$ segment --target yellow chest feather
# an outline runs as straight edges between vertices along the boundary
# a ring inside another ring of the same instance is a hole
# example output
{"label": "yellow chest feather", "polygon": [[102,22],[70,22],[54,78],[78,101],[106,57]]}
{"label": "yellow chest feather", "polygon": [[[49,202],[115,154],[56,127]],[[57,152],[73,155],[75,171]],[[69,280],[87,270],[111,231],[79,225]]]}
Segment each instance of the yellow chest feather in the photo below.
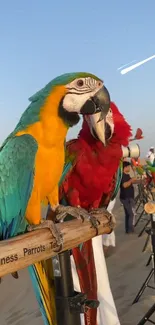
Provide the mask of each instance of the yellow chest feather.
{"label": "yellow chest feather", "polygon": [[58,184],[60,178],[63,170],[64,164],[64,140],[65,140],[68,128],[64,123],[58,116],[58,109],[59,103],[61,99],[65,94],[66,90],[63,86],[60,86],[55,88],[53,92],[48,97],[44,105],[40,111],[40,121],[33,124],[29,126],[21,132],[19,132],[15,135],[19,136],[23,134],[30,134],[36,139],[38,146],[38,150],[36,155],[35,166],[35,171],[34,186],[33,191],[37,192],[40,197],[40,200],[42,200],[51,193]]}
{"label": "yellow chest feather", "polygon": [[35,171],[35,178],[34,185],[36,189],[39,189],[40,197],[41,201],[42,200],[51,193],[52,193],[54,189],[58,184],[60,178],[62,174],[64,163],[64,146],[56,146],[51,148],[51,149],[40,146],[39,147],[36,158]]}

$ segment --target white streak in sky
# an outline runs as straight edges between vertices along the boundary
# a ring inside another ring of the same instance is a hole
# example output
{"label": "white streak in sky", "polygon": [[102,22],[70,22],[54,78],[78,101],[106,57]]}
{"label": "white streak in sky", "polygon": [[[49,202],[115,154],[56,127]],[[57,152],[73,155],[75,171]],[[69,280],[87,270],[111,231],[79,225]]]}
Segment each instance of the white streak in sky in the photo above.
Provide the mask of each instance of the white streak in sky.
{"label": "white streak in sky", "polygon": [[117,69],[118,71],[127,66],[133,63],[134,62],[136,62],[136,60],[134,60],[126,64],[121,66]]}
{"label": "white streak in sky", "polygon": [[135,64],[129,67],[122,70],[121,71],[120,73],[123,75],[133,70],[149,61],[155,58],[155,55],[154,55],[150,57]]}

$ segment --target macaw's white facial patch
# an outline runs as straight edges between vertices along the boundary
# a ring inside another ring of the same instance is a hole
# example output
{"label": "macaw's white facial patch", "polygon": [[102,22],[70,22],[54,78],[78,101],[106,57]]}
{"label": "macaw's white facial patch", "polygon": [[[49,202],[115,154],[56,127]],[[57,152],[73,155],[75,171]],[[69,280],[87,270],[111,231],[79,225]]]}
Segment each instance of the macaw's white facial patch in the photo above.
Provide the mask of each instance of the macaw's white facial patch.
{"label": "macaw's white facial patch", "polygon": [[63,103],[63,108],[69,112],[75,112],[80,113],[80,111],[83,106],[86,102],[88,100],[96,94],[103,86],[103,81],[93,79],[92,77],[88,77],[84,78],[78,78],[66,85],[68,92],[64,98]]}
{"label": "macaw's white facial patch", "polygon": [[91,77],[87,77],[85,78],[78,78],[74,80],[70,83],[66,85],[66,88],[70,91],[68,92],[73,91],[75,93],[83,93],[97,91],[103,87],[103,81],[101,80],[97,80]]}
{"label": "macaw's white facial patch", "polygon": [[90,93],[82,94],[68,93],[64,98],[63,103],[63,107],[66,111],[71,112],[75,112],[79,113],[82,107],[89,98],[90,100]]}

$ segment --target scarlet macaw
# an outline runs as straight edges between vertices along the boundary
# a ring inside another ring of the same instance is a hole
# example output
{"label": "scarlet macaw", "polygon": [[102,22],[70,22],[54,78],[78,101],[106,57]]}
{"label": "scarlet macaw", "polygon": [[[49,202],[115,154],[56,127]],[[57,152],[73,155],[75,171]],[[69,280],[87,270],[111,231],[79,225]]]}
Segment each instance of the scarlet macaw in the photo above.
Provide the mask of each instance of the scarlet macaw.
{"label": "scarlet macaw", "polygon": [[[100,126],[92,120],[92,116],[85,116],[82,127],[77,139],[71,140],[66,144],[66,164],[61,181],[60,192],[60,197],[63,203],[75,207],[79,206],[86,209],[91,212],[92,209],[96,209],[96,212],[101,212],[100,207],[107,207],[109,202],[115,197],[118,191],[121,179],[122,169],[120,168],[122,155],[122,146],[127,146],[131,135],[131,128],[113,102],[110,106],[111,108],[106,117],[106,123],[101,121]],[[72,251],[76,266],[82,292],[87,293],[88,299],[97,299],[97,287],[101,285],[97,282],[94,259],[92,245],[92,241],[90,240],[74,249]],[[89,309],[85,315],[85,325],[97,325],[97,310],[93,309]],[[103,138],[105,138],[105,146],[98,137],[98,128],[104,132]]]}

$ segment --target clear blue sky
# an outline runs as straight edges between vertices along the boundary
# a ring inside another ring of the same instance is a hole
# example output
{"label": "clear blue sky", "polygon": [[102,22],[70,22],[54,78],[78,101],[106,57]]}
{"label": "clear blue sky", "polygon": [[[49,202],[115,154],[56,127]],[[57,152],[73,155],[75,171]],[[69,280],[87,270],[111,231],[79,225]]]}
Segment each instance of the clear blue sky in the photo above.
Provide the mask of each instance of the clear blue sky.
{"label": "clear blue sky", "polygon": [[[128,1],[122,0],[77,0],[43,0],[0,0],[0,109],[1,113],[0,124],[0,142],[12,131],[20,116],[27,106],[29,97],[56,76],[65,72],[78,71],[86,71],[94,73],[104,79],[105,83],[109,90],[112,98],[131,124],[134,130],[138,127],[142,127],[145,137],[141,144],[144,152],[148,145],[155,145],[154,137],[155,131],[155,59],[123,76],[116,69],[122,65],[134,60],[140,61],[155,54],[155,0],[132,0]],[[71,133],[75,135],[77,128]]]}

